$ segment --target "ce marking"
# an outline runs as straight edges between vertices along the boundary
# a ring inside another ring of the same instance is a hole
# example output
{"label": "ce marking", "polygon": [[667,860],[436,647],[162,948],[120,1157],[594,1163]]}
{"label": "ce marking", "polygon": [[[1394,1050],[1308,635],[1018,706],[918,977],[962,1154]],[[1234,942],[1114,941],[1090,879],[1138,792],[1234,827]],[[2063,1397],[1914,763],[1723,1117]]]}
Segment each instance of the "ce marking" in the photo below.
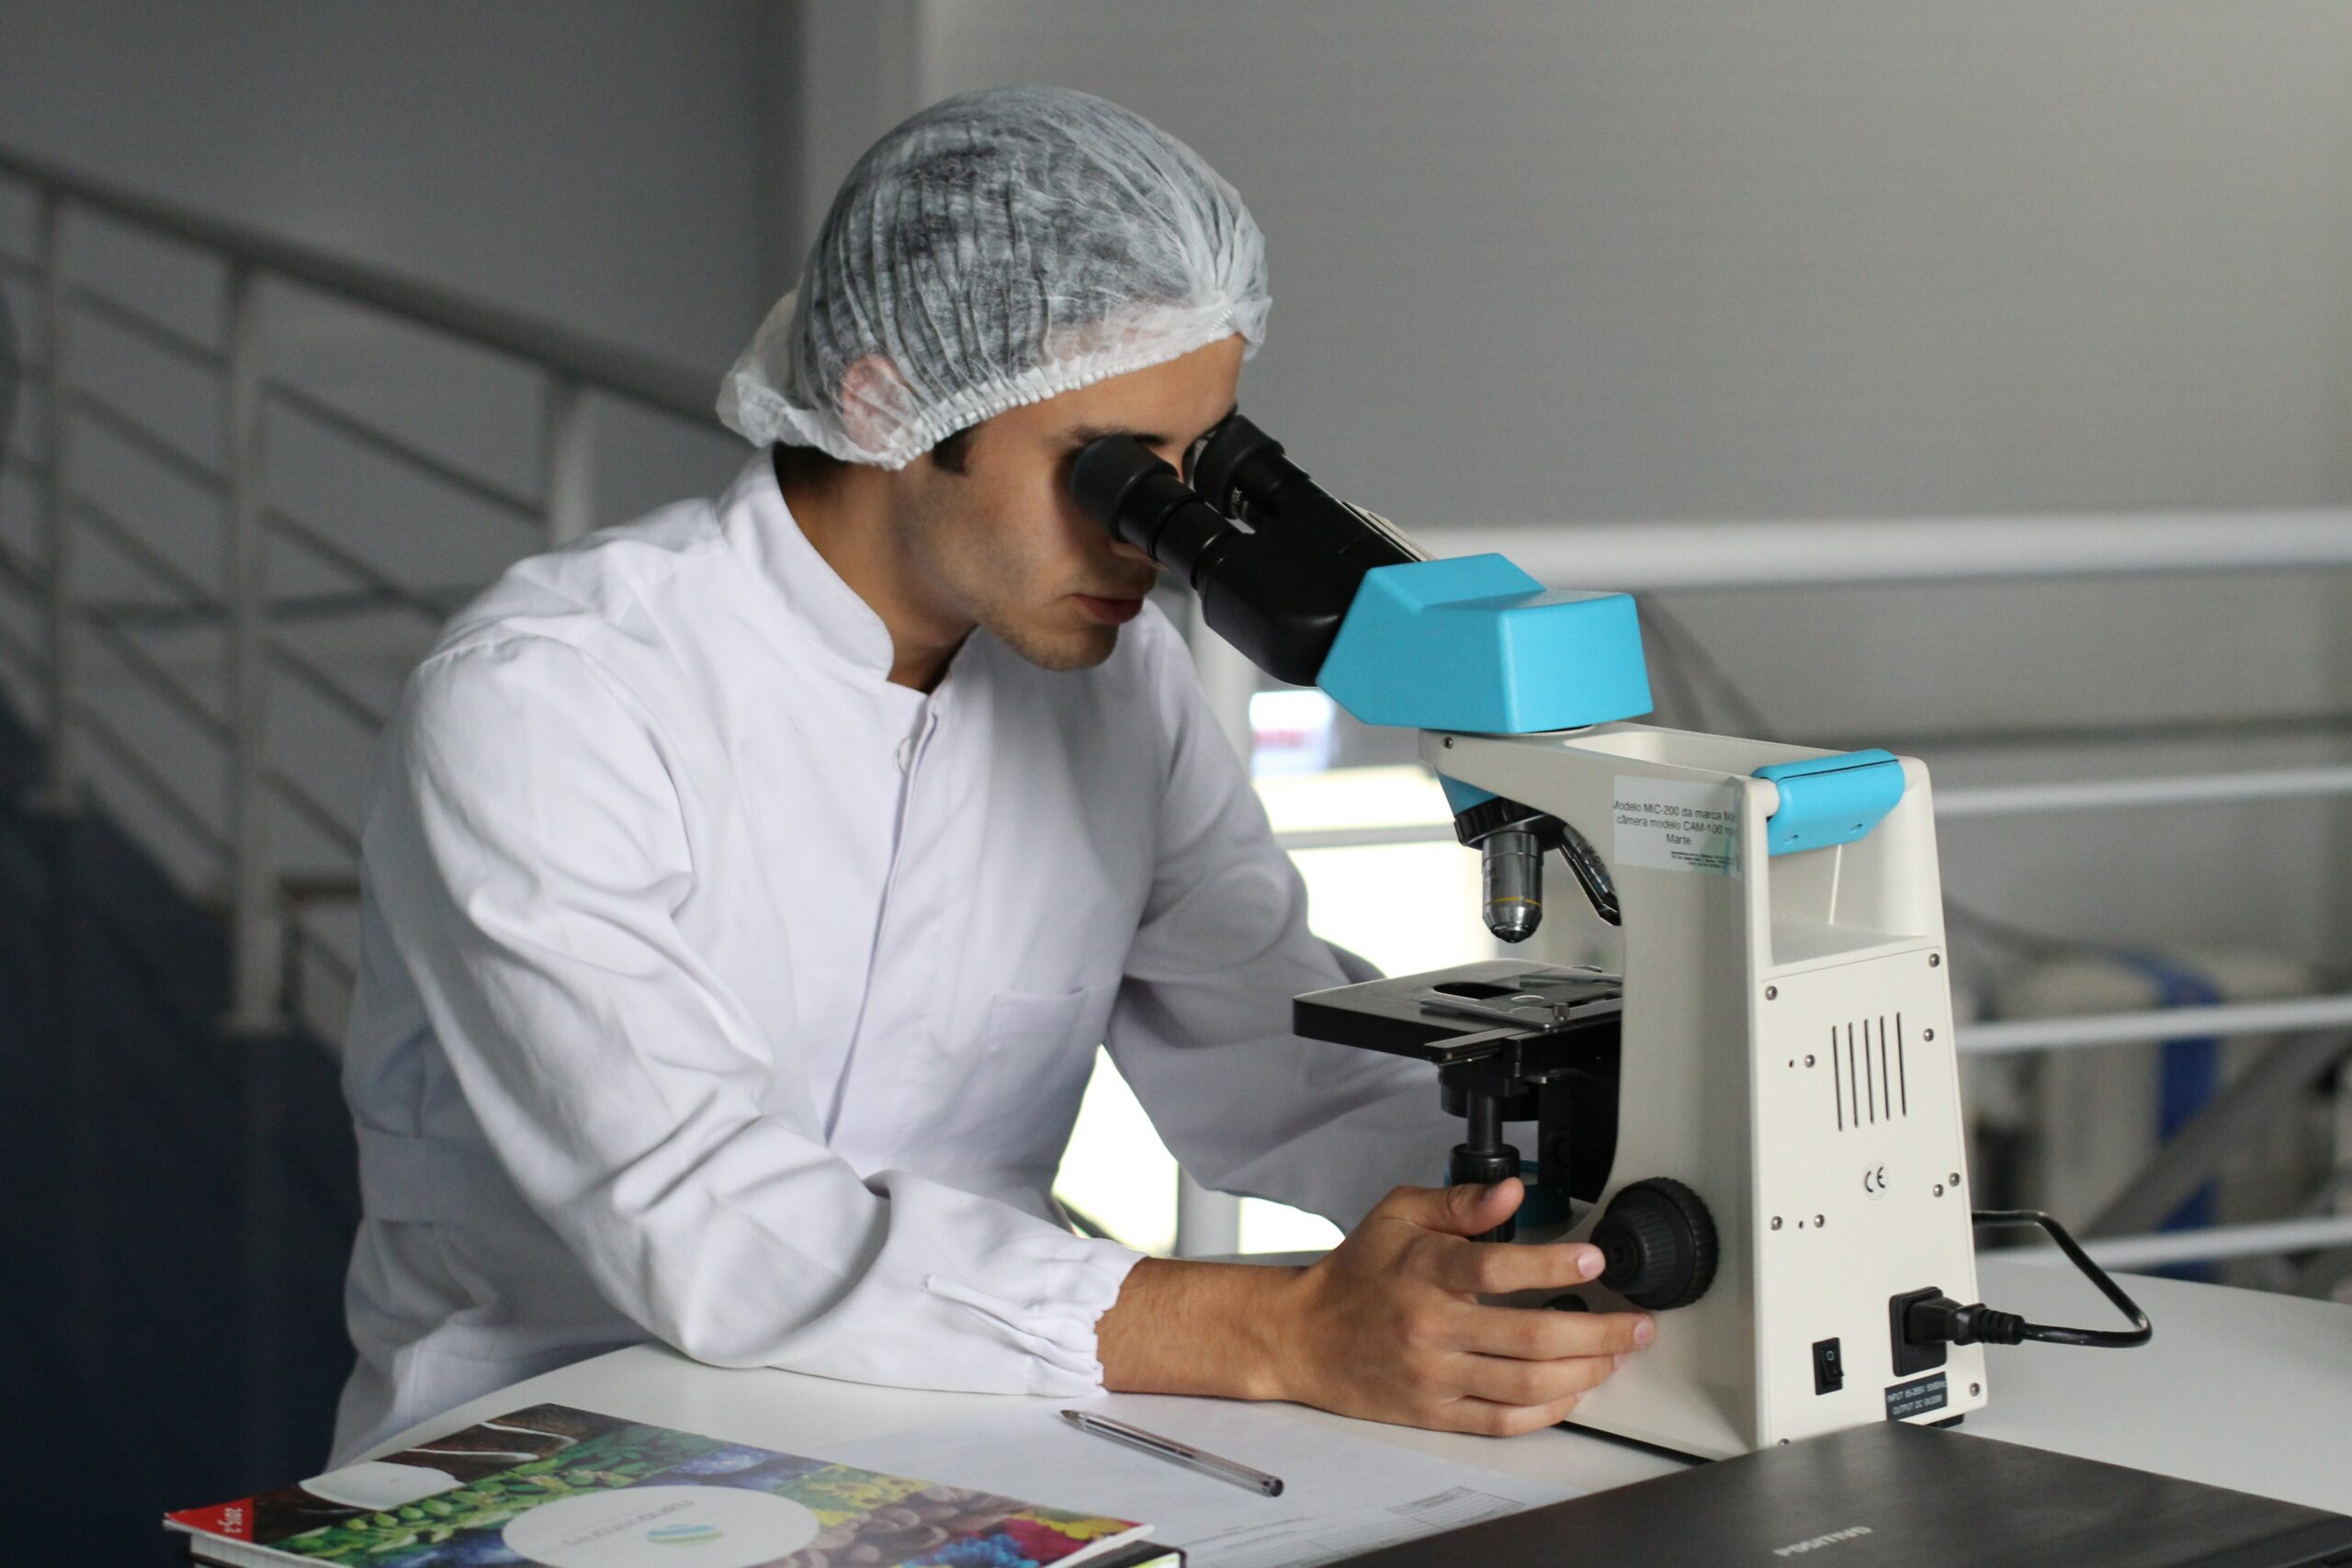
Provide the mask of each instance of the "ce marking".
{"label": "ce marking", "polygon": [[1889,1179],[1886,1166],[1881,1165],[1865,1170],[1862,1177],[1862,1187],[1867,1197],[1875,1200],[1883,1197],[1889,1190]]}

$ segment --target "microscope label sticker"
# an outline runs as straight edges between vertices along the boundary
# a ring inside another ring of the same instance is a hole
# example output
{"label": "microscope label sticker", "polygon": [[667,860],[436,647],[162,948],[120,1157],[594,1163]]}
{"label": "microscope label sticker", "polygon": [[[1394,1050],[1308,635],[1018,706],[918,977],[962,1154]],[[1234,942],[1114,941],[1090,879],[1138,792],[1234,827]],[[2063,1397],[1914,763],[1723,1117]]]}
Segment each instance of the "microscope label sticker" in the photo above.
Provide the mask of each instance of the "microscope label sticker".
{"label": "microscope label sticker", "polygon": [[1888,1388],[1884,1394],[1887,1420],[1901,1420],[1946,1407],[1948,1404],[1948,1393],[1945,1374],[1939,1372],[1929,1377]]}
{"label": "microscope label sticker", "polygon": [[1619,774],[1613,791],[1614,862],[1617,865],[1685,871],[1732,877],[1739,874],[1738,786]]}

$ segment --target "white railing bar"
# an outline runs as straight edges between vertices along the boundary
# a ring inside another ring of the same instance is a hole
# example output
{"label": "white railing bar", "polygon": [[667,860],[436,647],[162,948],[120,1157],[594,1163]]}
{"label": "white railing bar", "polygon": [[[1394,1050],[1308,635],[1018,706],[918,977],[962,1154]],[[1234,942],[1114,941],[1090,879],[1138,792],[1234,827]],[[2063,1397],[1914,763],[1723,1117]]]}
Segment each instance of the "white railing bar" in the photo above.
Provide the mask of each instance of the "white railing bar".
{"label": "white railing bar", "polygon": [[227,721],[215,714],[191,688],[187,687],[132,639],[86,606],[79,612],[82,623],[92,630],[113,655],[123,665],[216,743],[226,748],[233,744],[234,736]]}
{"label": "white railing bar", "polygon": [[67,510],[96,527],[100,535],[122,553],[182,596],[189,607],[218,613],[224,607],[220,599],[209,588],[151,545],[86,494],[74,490],[66,496]]}
{"label": "white railing bar", "polygon": [[2352,995],[2340,994],[2280,1000],[2171,1008],[2075,1017],[2028,1019],[1962,1025],[1956,1031],[1956,1049],[1962,1054],[1982,1055],[2188,1039],[2307,1032],[2352,1027]]}
{"label": "white railing bar", "polygon": [[82,799],[82,745],[74,718],[78,694],[78,650],[74,630],[75,532],[65,490],[70,474],[74,423],[65,413],[72,314],[63,297],[64,202],[52,191],[40,194],[38,224],[42,321],[42,446],[43,632],[46,666],[42,713],[48,723],[40,797],[49,809],[68,813],[78,811]]}
{"label": "white railing bar", "polygon": [[267,384],[267,396],[273,401],[290,408],[394,462],[418,469],[440,482],[526,523],[537,524],[540,509],[537,502],[426,452],[423,448],[390,434],[307,391],[273,380]]}
{"label": "white railing bar", "polygon": [[7,149],[0,149],[0,172],[45,188],[51,199],[68,198],[109,216],[259,269],[265,273],[547,367],[565,371],[600,389],[693,423],[715,429],[716,373],[595,340],[561,326],[348,259],[326,250],[250,229]]}
{"label": "white railing bar", "polygon": [[7,654],[29,673],[37,677],[46,672],[47,661],[35,644],[20,637],[4,623],[0,623],[0,651]]}
{"label": "white railing bar", "polygon": [[274,505],[266,509],[264,516],[268,526],[379,594],[395,606],[414,612],[437,624],[453,615],[455,606],[439,603],[402,584],[307,524]]}
{"label": "white railing bar", "polygon": [[269,778],[278,795],[347,854],[356,858],[361,852],[361,837],[327,806],[280,770],[272,768]]}
{"label": "white railing bar", "polygon": [[[2352,766],[2295,768],[2134,779],[2119,779],[2002,786],[1958,787],[1939,793],[1933,805],[1938,820],[1964,820],[2079,810],[2226,803],[2352,795]],[[1276,832],[1276,842],[1288,851],[1453,841],[1457,837],[1449,824],[1427,823],[1355,828],[1291,829]]]}
{"label": "white railing bar", "polygon": [[116,730],[90,703],[75,697],[71,704],[77,728],[99,742],[101,748],[112,754],[124,772],[186,829],[226,861],[232,852],[227,835],[206,820],[197,807],[187,801],[125,737]]}
{"label": "white railing bar", "polygon": [[[264,518],[266,499],[266,293],[261,275],[245,261],[232,258],[228,266],[224,335],[227,347],[220,425],[220,468],[229,479],[222,510],[225,694],[235,738],[229,758],[228,818],[232,853],[228,881],[232,979],[227,1027],[238,1034],[269,1034],[282,1027],[285,940],[278,900],[279,869],[276,816],[268,569],[271,541]],[[248,1246],[256,1245],[249,1211]]]}
{"label": "white railing bar", "polygon": [[372,734],[388,723],[390,715],[374,707],[345,686],[320,666],[289,647],[283,639],[273,637],[266,639],[267,651],[274,661],[314,690],[354,722]]}
{"label": "white railing bar", "polygon": [[323,962],[347,988],[356,983],[356,966],[324,940],[311,931],[305,923],[297,919],[289,922],[298,942],[309,953]]}
{"label": "white railing bar", "polygon": [[542,530],[547,547],[560,548],[584,536],[594,527],[594,407],[579,379],[559,374],[548,378],[542,412]]}
{"label": "white railing bar", "polygon": [[347,905],[358,901],[361,894],[361,880],[353,873],[302,873],[289,874],[280,879],[284,895],[291,907],[306,908],[323,903]]}
{"label": "white railing bar", "polygon": [[[2328,1249],[2352,1245],[2352,1214],[2234,1224],[2195,1230],[2086,1240],[2081,1244],[2096,1261],[2112,1269],[2142,1269],[2179,1263]],[[1987,1255],[2032,1265],[2067,1266],[2068,1258],[2053,1246],[1989,1250]]]}
{"label": "white railing bar", "polygon": [[1275,833],[1276,844],[1287,851],[1297,851],[1442,842],[1458,843],[1457,834],[1450,823],[1283,830]]}
{"label": "white railing bar", "polygon": [[75,286],[66,291],[70,302],[131,335],[182,358],[216,371],[225,367],[227,358],[222,352],[175,328],[86,286]]}
{"label": "white railing bar", "polygon": [[1440,555],[1500,550],[1545,583],[1568,587],[1638,591],[1779,588],[2270,571],[2352,567],[2352,509],[2279,508],[2163,513],[2073,513],[1984,517],[1820,521],[1445,524],[1408,520],[1407,527]]}
{"label": "white railing bar", "polygon": [[1959,788],[1939,792],[1935,800],[1935,816],[1940,821],[2093,809],[2231,803],[2352,794],[2352,766],[2295,768],[2140,778]]}
{"label": "white railing bar", "polygon": [[29,565],[24,552],[19,551],[4,540],[0,540],[0,578],[28,597],[39,597],[46,587],[46,576]]}
{"label": "white railing bar", "polygon": [[71,412],[88,419],[173,470],[193,485],[216,496],[226,494],[227,481],[217,470],[144,427],[134,417],[85,389],[70,388],[64,401]]}

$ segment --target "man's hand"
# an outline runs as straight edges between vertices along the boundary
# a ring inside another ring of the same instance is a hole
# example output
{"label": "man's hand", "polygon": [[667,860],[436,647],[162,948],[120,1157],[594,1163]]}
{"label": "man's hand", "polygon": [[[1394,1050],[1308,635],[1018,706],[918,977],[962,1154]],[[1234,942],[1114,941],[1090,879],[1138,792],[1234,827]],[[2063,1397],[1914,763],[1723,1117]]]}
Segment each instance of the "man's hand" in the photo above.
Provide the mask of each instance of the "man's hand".
{"label": "man's hand", "polygon": [[1600,1272],[1599,1250],[1585,1244],[1523,1246],[1471,1242],[1516,1211],[1524,1190],[1515,1179],[1490,1187],[1396,1189],[1328,1257],[1303,1269],[1145,1260],[1097,1328],[1108,1388],[1292,1400],[1354,1416],[1438,1429],[1507,1436],[1555,1424],[1655,1332],[1647,1314],[1569,1313],[1484,1304],[1481,1295],[1575,1287]]}

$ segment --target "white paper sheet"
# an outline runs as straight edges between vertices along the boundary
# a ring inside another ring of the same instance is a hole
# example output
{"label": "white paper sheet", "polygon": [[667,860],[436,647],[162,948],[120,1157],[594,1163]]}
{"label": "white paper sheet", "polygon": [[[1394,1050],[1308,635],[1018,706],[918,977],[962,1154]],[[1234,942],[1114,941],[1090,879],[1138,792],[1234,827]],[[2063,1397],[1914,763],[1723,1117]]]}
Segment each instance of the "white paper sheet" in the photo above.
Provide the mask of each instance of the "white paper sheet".
{"label": "white paper sheet", "polygon": [[1216,1400],[1113,1394],[1075,1404],[1282,1477],[1285,1494],[1271,1498],[1071,1427],[1052,1406],[1035,1405],[961,1418],[829,1448],[827,1456],[841,1463],[1004,1494],[1046,1506],[1139,1520],[1153,1526],[1152,1540],[1187,1549],[1191,1568],[1300,1568],[1578,1495],[1580,1490],[1455,1463],[1295,1419],[1276,1407]]}

